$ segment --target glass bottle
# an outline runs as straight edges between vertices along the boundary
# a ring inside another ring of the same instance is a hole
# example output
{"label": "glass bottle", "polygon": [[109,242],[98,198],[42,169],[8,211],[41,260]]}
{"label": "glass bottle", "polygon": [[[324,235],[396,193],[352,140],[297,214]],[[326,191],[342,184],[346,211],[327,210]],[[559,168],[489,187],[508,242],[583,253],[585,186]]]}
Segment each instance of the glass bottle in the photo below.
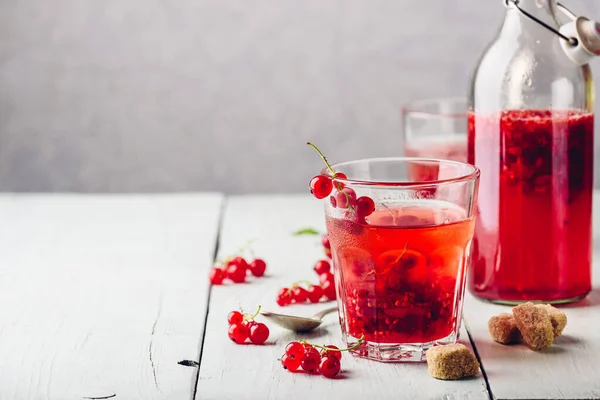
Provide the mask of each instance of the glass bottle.
{"label": "glass bottle", "polygon": [[[527,301],[565,303],[583,299],[591,290],[593,160],[594,138],[594,88],[589,66],[575,64],[563,50],[558,35],[520,12],[511,1],[495,0],[506,5],[506,17],[498,35],[485,51],[474,73],[469,98],[468,127],[469,161],[481,169],[481,181],[469,287],[473,294],[492,301],[511,304]],[[518,0],[519,7],[549,26],[560,29],[556,0]]]}

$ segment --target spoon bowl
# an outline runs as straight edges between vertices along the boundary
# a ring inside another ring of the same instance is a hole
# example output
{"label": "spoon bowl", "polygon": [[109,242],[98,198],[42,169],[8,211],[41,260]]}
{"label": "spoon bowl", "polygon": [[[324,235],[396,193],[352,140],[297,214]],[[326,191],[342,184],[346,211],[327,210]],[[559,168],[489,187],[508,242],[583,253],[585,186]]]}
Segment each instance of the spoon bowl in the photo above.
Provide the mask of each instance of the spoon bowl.
{"label": "spoon bowl", "polygon": [[311,317],[303,317],[281,314],[263,311],[260,314],[280,326],[287,329],[297,332],[308,332],[312,331],[321,325],[323,317],[338,310],[338,307],[332,307],[318,313]]}

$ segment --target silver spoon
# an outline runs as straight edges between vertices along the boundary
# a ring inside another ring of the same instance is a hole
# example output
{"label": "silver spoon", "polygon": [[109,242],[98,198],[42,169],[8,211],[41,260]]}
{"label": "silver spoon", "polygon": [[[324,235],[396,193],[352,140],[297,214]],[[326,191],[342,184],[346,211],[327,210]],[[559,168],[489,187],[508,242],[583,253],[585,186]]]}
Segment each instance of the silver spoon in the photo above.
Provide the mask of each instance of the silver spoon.
{"label": "silver spoon", "polygon": [[309,318],[273,313],[265,311],[260,312],[260,314],[280,326],[293,331],[300,332],[309,332],[315,329],[321,325],[323,317],[331,313],[338,311],[338,307],[332,307],[322,311]]}

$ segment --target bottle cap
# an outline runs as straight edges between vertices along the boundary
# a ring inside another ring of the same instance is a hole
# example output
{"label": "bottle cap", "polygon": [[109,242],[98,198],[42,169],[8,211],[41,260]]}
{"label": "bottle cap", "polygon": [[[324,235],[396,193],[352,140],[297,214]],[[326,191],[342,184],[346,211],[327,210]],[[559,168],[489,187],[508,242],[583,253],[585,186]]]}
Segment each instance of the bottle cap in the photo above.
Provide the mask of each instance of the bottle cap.
{"label": "bottle cap", "polygon": [[573,21],[561,26],[560,33],[568,37],[576,39],[577,43],[561,40],[561,46],[569,58],[574,62],[580,65],[587,64],[590,60],[596,56],[600,56],[600,23],[588,19],[584,17],[578,17]]}

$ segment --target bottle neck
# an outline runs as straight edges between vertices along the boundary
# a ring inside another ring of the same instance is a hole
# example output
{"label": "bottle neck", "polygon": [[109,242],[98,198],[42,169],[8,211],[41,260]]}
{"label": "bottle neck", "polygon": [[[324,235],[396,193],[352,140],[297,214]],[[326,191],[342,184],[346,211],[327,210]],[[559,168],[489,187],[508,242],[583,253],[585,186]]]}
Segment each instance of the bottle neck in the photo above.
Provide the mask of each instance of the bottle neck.
{"label": "bottle neck", "polygon": [[[502,35],[519,35],[528,32],[542,37],[553,34],[543,27],[538,23],[529,18],[519,11],[516,6],[509,1],[505,19],[501,32]],[[557,0],[518,0],[519,7],[534,17],[555,28],[560,28],[560,24],[557,17]]]}

